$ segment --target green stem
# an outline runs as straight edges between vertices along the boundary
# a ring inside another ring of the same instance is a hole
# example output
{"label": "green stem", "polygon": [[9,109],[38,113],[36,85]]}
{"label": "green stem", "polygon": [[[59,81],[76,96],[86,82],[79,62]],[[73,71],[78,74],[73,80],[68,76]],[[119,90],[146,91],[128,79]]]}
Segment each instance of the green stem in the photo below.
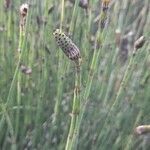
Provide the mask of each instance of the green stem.
{"label": "green stem", "polygon": [[[58,119],[59,120],[58,118],[60,109],[61,99],[62,92],[63,86],[63,81],[61,79],[62,74],[63,74],[62,59],[62,54],[60,50],[58,53],[59,57],[58,66],[58,71],[57,76],[58,74],[57,81],[58,81],[57,90],[56,102],[54,108],[54,112],[53,121],[52,121],[55,126]],[[61,19],[60,28],[62,31],[62,27],[64,18],[64,0],[62,0],[61,3],[61,16],[60,21]]]}
{"label": "green stem", "polygon": [[69,33],[69,34],[73,33],[73,30],[75,26],[75,21],[77,17],[78,11],[77,12],[78,8],[79,0],[76,0],[74,6],[73,12],[70,24]]}
{"label": "green stem", "polygon": [[64,18],[64,0],[62,0],[62,4],[60,5],[62,5],[61,10],[61,19],[60,28],[62,31],[62,27]]}
{"label": "green stem", "polygon": [[[18,107],[16,117],[16,126],[15,128],[16,138],[18,133],[19,127],[19,121],[20,111],[19,107],[20,109],[21,99],[21,73],[19,70],[18,74],[17,85],[17,105]],[[23,50],[23,42],[25,33],[24,32],[21,27],[20,25],[20,34],[19,38],[18,53],[18,65],[20,65],[21,55],[21,54]]]}
{"label": "green stem", "polygon": [[128,77],[128,75],[132,69],[132,66],[134,62],[134,55],[132,55],[130,59],[129,63],[126,69],[125,73],[121,82],[120,87],[118,91],[114,102],[110,109],[110,113],[112,111],[114,107],[118,102],[123,91],[126,85]]}
{"label": "green stem", "polygon": [[101,49],[97,49],[97,41],[99,37],[100,34],[102,38],[103,34],[103,32],[100,33],[99,30],[97,32],[95,44],[95,48],[92,60],[90,67],[89,75],[88,76],[86,88],[84,94],[83,94],[81,103],[82,109],[81,109],[76,122],[75,129],[74,128],[75,132],[75,136],[73,138],[73,142],[71,142],[76,144],[77,143],[77,139],[79,132],[80,127],[84,112],[85,112],[86,105],[88,101],[88,99],[90,92],[91,88],[94,75],[96,71],[97,62],[98,62],[101,51]]}
{"label": "green stem", "polygon": [[74,96],[73,100],[73,104],[71,116],[71,120],[70,127],[67,140],[66,145],[66,146],[65,150],[71,150],[73,147],[74,146],[73,143],[74,136],[76,135],[75,129],[78,118],[80,110],[81,110],[80,105],[80,89],[81,79],[80,68],[80,64],[76,64],[76,68],[75,81]]}
{"label": "green stem", "polygon": [[57,82],[58,80],[57,91],[56,102],[54,108],[54,112],[53,121],[52,121],[55,126],[58,119],[59,120],[58,118],[60,110],[61,99],[63,86],[63,82],[61,78],[62,74],[63,74],[62,65],[61,60],[62,62],[62,53],[59,52],[59,59],[58,66],[58,70],[57,75],[58,73]]}
{"label": "green stem", "polygon": [[[116,107],[119,102],[121,95],[126,86],[128,80],[128,76],[132,70],[132,66],[134,63],[135,54],[133,50],[133,53],[130,59],[127,67],[122,80],[118,91],[115,99],[113,103],[110,108],[109,112],[108,112],[105,120],[103,125],[101,129],[102,132],[104,127],[105,127],[108,120],[115,107]],[[100,135],[99,133],[98,140],[99,141],[101,133]]]}
{"label": "green stem", "polygon": [[117,68],[116,67],[114,68],[117,58],[119,50],[118,46],[115,51],[115,52],[112,62],[111,68],[113,68],[113,69],[110,75],[107,88],[103,103],[104,105],[105,106],[106,106],[108,98],[109,98],[109,93],[110,95],[111,89],[114,87],[112,87],[114,84],[115,75],[117,71]]}
{"label": "green stem", "polygon": [[[132,145],[133,139],[133,134],[131,134],[127,139],[126,145],[124,149],[125,150],[130,150]],[[144,113],[140,110],[137,116],[134,124],[133,129],[135,129],[135,128],[139,122],[143,114]]]}
{"label": "green stem", "polygon": [[3,113],[5,117],[5,119],[7,123],[9,132],[11,136],[12,141],[12,145],[11,149],[14,150],[16,150],[17,149],[16,140],[13,127],[11,120],[7,112],[6,107],[6,106],[2,104],[1,106]]}

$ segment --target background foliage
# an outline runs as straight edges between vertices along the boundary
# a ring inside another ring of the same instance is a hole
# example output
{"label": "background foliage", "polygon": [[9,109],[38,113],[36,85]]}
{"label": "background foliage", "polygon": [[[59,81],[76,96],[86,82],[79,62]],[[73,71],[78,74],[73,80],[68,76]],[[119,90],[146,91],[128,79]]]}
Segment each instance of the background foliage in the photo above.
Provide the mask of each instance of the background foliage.
{"label": "background foliage", "polygon": [[[19,29],[19,9],[21,4],[26,2],[22,0],[1,0],[0,3],[0,149],[43,149],[60,150],[65,148],[71,117],[73,91],[74,87],[74,78],[75,70],[74,65],[62,52],[57,46],[52,33],[57,28],[62,27],[63,31],[69,35],[80,49],[82,58],[81,73],[82,80],[81,95],[86,90],[88,76],[91,71],[90,66],[95,48],[94,45],[96,34],[99,29],[98,21],[102,2],[99,0],[90,0],[85,7],[74,4],[68,0],[64,0],[64,7],[62,0],[33,0],[28,2],[30,4],[26,28],[26,34],[22,48],[22,55],[20,63],[18,59]],[[136,126],[144,124],[150,124],[150,37],[150,12],[150,4],[149,0],[112,0],[110,4],[108,27],[104,31],[102,40],[98,40],[96,49],[101,51],[96,66],[93,73],[92,83],[86,105],[84,115],[82,120],[76,149],[82,150],[86,149],[95,150],[101,149],[105,150],[112,149],[116,150],[122,149],[128,150],[133,149],[142,150],[146,150],[150,149],[150,138],[149,134],[137,136],[134,131]],[[128,74],[126,83],[116,105],[111,109],[123,77],[131,56],[134,41],[142,35],[146,36],[146,41],[144,46],[138,50]],[[32,69],[31,73],[26,72],[30,70]],[[22,70],[24,66],[26,71]],[[20,79],[17,78],[20,73]]]}

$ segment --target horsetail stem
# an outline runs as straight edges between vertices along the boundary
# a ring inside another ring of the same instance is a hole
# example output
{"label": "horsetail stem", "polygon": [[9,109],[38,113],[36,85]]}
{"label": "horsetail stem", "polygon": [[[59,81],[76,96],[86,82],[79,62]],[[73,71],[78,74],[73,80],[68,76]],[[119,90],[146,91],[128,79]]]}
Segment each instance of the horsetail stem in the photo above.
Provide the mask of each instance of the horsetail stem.
{"label": "horsetail stem", "polygon": [[75,133],[75,126],[77,122],[78,115],[80,110],[80,85],[81,81],[80,70],[80,52],[78,48],[73,42],[71,39],[58,29],[56,29],[56,30],[53,34],[55,38],[57,44],[62,50],[69,59],[75,62],[76,71],[75,80],[75,85],[74,92],[73,103],[71,116],[71,120],[70,127],[67,139],[66,146],[65,150],[70,150],[72,147],[73,137]]}
{"label": "horsetail stem", "polygon": [[[20,7],[20,34],[19,38],[18,51],[18,67],[20,67],[21,59],[23,51],[22,52],[23,47],[23,43],[25,39],[24,38],[25,32],[25,28],[27,16],[28,10],[28,4],[22,4]],[[19,129],[19,123],[20,109],[19,109],[21,102],[21,82],[22,78],[20,70],[18,73],[17,86],[17,103],[18,107],[16,121],[16,136],[17,136]]]}
{"label": "horsetail stem", "polygon": [[[79,111],[79,115],[76,116],[75,126],[71,127],[74,128],[74,132],[70,132],[72,133],[70,137],[68,137],[68,141],[69,139],[70,141],[67,148],[66,149],[66,150],[70,150],[74,148],[76,145],[77,138],[78,136],[81,123],[82,119],[85,109],[86,105],[88,101],[88,96],[89,96],[92,83],[95,71],[99,56],[101,51],[98,51],[98,49],[96,49],[96,46],[95,46],[95,50],[93,56],[92,61],[90,66],[90,70],[88,78],[87,84],[82,101],[83,107],[82,105],[82,109]],[[104,29],[106,24],[105,24],[103,28],[102,27],[101,25],[104,20],[103,19],[106,19],[108,14],[109,13],[105,13],[108,12],[107,10],[106,12],[103,10],[105,9],[103,9],[100,14],[99,24],[101,29]],[[106,4],[108,5],[107,6],[109,5],[110,1],[110,0],[104,0],[102,1],[103,3],[102,7],[106,6]],[[103,38],[103,32],[99,32],[100,29],[99,28],[96,35],[96,40],[97,38],[98,39],[99,36],[102,36]],[[103,18],[103,14],[107,16],[104,18]],[[96,45],[98,45],[97,44],[97,40],[95,44]],[[107,3],[105,3],[106,1],[107,1]]]}
{"label": "horsetail stem", "polygon": [[[62,59],[62,54],[59,50],[58,57],[58,64],[57,79],[57,89],[56,100],[54,108],[53,120],[52,120],[55,130],[54,128],[54,132],[56,132],[57,127],[59,123],[58,124],[59,120],[59,116],[61,101],[61,99],[63,91],[63,87],[64,83],[63,80],[60,80],[60,76],[62,76],[62,75],[65,71],[62,67],[62,63],[63,57]],[[65,14],[65,8],[64,10],[65,5],[65,1],[63,0],[61,0],[61,9],[60,24],[60,30],[62,30],[63,23]]]}
{"label": "horsetail stem", "polygon": [[[102,127],[102,128],[101,132],[102,131],[110,117],[112,112],[113,112],[118,105],[121,100],[119,99],[121,99],[121,95],[123,92],[125,88],[128,81],[128,76],[132,71],[133,68],[132,68],[135,61],[135,55],[138,53],[136,53],[138,49],[142,47],[144,45],[145,39],[142,35],[141,37],[134,42],[134,49],[130,58],[129,62],[125,71],[124,75],[120,84],[120,86],[118,90],[115,98],[114,101],[110,107],[110,109],[107,114],[106,118]],[[99,135],[98,140],[100,137]]]}

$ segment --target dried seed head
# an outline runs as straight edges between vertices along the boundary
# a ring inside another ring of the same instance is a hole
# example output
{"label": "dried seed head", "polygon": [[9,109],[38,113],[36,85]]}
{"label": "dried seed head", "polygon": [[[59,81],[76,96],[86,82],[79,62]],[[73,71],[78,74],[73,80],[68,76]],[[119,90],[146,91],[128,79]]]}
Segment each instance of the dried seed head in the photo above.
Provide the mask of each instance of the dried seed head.
{"label": "dried seed head", "polygon": [[[89,5],[89,0],[80,0],[79,3],[79,7],[84,8],[82,9],[87,9]],[[75,4],[75,0],[68,0],[73,4]]]}
{"label": "dried seed head", "polygon": [[72,41],[72,40],[63,33],[58,29],[53,33],[53,34],[55,38],[56,42],[58,45],[63,51],[69,59],[74,60],[74,61],[79,59],[80,57],[80,52],[78,48]]}
{"label": "dried seed head", "polygon": [[135,133],[139,135],[143,134],[150,133],[150,125],[143,125],[136,127],[135,132]]}
{"label": "dried seed head", "polygon": [[86,9],[87,9],[89,4],[89,0],[80,0],[79,5],[81,8]]}
{"label": "dried seed head", "polygon": [[11,0],[5,0],[4,5],[5,3],[5,8],[7,8],[7,9],[11,7]]}
{"label": "dried seed head", "polygon": [[103,0],[102,3],[102,9],[103,11],[107,11],[109,7],[109,4],[111,0]]}
{"label": "dried seed head", "polygon": [[24,17],[27,15],[29,6],[27,5],[29,4],[24,3],[26,4],[22,4],[20,7],[20,15]]}
{"label": "dried seed head", "polygon": [[120,46],[121,38],[121,33],[120,29],[116,29],[115,34],[115,41],[118,48]]}
{"label": "dried seed head", "polygon": [[102,4],[101,8],[102,10],[101,9],[100,21],[100,25],[102,30],[107,26],[108,22],[108,13],[109,5],[111,0],[102,0]]}
{"label": "dried seed head", "polygon": [[134,46],[135,50],[136,50],[140,48],[144,45],[145,41],[145,40],[144,36],[141,36],[140,38],[135,41]]}
{"label": "dried seed head", "polygon": [[24,3],[26,4],[22,4],[20,7],[20,27],[21,31],[24,31],[25,26],[26,22],[27,15],[29,6],[27,5],[29,4]]}
{"label": "dried seed head", "polygon": [[22,72],[23,73],[27,75],[31,75],[32,71],[32,69],[26,66],[22,65],[21,64],[20,68]]}

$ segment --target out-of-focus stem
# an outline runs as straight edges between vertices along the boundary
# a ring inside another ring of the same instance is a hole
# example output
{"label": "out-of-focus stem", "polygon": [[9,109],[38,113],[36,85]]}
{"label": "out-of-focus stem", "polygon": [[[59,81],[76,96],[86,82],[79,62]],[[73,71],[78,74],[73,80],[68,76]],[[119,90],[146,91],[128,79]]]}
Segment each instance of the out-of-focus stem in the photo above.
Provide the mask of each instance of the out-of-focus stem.
{"label": "out-of-focus stem", "polygon": [[[63,74],[62,61],[62,54],[60,50],[58,53],[59,58],[58,65],[58,74],[57,72],[58,78],[57,77],[58,81],[57,90],[56,102],[54,108],[53,124],[55,125],[57,121],[59,114],[61,99],[62,92],[63,86],[63,81],[61,79],[61,75]],[[61,16],[60,21],[61,19],[60,26],[60,30],[62,30],[62,28],[64,17],[64,0],[61,0]]]}

